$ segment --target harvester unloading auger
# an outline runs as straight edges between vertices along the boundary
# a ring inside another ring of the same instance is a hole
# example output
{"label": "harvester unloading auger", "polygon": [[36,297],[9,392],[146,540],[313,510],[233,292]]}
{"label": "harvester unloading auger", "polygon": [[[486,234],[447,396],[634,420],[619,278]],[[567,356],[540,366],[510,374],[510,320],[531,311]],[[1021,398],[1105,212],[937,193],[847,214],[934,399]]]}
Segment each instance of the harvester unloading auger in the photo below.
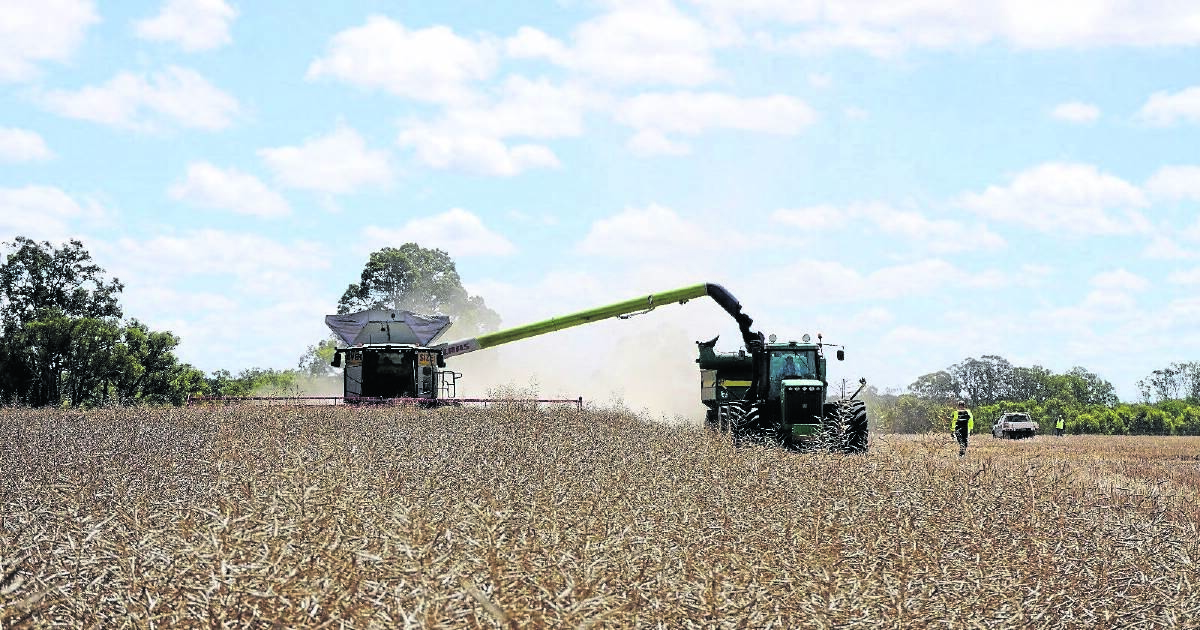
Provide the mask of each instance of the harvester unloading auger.
{"label": "harvester unloading auger", "polygon": [[[862,387],[847,399],[828,401],[827,360],[820,334],[815,344],[807,333],[800,341],[778,342],[750,329],[753,323],[736,298],[720,285],[704,283],[649,295],[449,343],[432,345],[450,325],[449,318],[378,309],[351,314],[326,316],[327,324],[347,346],[337,349],[332,365],[339,367],[345,354],[344,394],[347,402],[404,399],[432,405],[463,402],[454,397],[459,373],[445,368],[445,359],[560,330],[615,317],[627,318],[664,305],[708,296],[733,317],[741,332],[744,349],[734,353],[718,353],[713,349],[718,338],[698,343],[702,402],[707,406],[706,427],[731,434],[736,441],[748,440],[775,443],[791,447],[819,444],[847,452],[861,452],[867,449],[868,427],[865,404],[856,398]],[[841,348],[835,353],[838,360],[845,359]]]}

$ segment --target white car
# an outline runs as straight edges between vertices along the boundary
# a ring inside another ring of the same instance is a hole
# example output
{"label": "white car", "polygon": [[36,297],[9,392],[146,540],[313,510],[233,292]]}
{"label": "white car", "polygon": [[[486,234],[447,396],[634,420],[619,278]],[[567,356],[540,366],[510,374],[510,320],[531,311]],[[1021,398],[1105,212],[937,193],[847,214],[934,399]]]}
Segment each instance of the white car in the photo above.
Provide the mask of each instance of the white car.
{"label": "white car", "polygon": [[1011,439],[1030,438],[1034,437],[1040,429],[1038,423],[1034,422],[1028,413],[1003,413],[992,426],[992,433],[994,438],[1006,437]]}

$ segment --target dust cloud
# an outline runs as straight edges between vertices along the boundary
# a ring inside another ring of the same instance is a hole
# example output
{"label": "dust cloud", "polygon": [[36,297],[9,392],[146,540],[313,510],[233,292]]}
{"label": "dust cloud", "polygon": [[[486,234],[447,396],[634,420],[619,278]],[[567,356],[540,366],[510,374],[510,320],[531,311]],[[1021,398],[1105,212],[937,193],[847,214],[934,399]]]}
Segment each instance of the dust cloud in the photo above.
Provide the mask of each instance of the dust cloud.
{"label": "dust cloud", "polygon": [[447,359],[447,367],[463,374],[457,391],[458,397],[485,397],[498,392],[511,392],[544,398],[574,398],[582,396],[586,404],[624,407],[657,420],[698,425],[702,421],[705,408],[700,401],[700,385],[696,341],[710,339],[720,331],[697,335],[690,326],[652,321],[643,317],[628,321],[610,320]]}

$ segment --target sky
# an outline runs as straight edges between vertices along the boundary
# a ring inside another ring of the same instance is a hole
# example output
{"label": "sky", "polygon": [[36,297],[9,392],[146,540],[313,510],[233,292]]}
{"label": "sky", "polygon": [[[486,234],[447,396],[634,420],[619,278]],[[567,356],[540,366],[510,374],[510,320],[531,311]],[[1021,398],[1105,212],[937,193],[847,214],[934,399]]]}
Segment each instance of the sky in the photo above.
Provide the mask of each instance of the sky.
{"label": "sky", "polygon": [[[509,326],[700,282],[719,282],[737,297],[762,331],[792,339],[809,332],[847,349],[831,376],[894,390],[966,358],[992,355],[1061,372],[1080,365],[1111,381],[1124,401],[1138,398],[1137,381],[1172,362],[1200,358],[1200,4],[1168,1],[736,0],[483,2],[152,0],[0,0],[0,239],[81,240],[101,266],[124,283],[124,314],[181,336],[178,356],[203,370],[294,367],[306,348],[328,335],[323,320],[375,250],[412,241],[450,253],[469,292],[482,296]],[[695,341],[721,335],[720,349],[737,349],[737,326],[713,303],[695,302],[511,345],[476,361],[492,382],[621,399],[635,407],[665,390],[696,403]]]}

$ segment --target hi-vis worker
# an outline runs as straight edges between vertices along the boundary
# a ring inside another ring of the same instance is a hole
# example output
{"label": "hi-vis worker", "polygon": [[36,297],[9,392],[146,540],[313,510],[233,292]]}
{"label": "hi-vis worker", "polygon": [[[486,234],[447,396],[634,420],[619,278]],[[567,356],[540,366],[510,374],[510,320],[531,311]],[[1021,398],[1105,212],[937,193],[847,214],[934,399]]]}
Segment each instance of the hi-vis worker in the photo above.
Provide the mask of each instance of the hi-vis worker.
{"label": "hi-vis worker", "polygon": [[970,411],[966,407],[965,402],[960,400],[957,404],[957,409],[952,412],[951,421],[951,427],[960,446],[960,457],[964,456],[968,445],[968,435],[973,429],[973,417]]}
{"label": "hi-vis worker", "polygon": [[1056,423],[1055,430],[1056,436],[1060,437],[1063,436],[1065,427],[1065,417],[1060,417]]}

